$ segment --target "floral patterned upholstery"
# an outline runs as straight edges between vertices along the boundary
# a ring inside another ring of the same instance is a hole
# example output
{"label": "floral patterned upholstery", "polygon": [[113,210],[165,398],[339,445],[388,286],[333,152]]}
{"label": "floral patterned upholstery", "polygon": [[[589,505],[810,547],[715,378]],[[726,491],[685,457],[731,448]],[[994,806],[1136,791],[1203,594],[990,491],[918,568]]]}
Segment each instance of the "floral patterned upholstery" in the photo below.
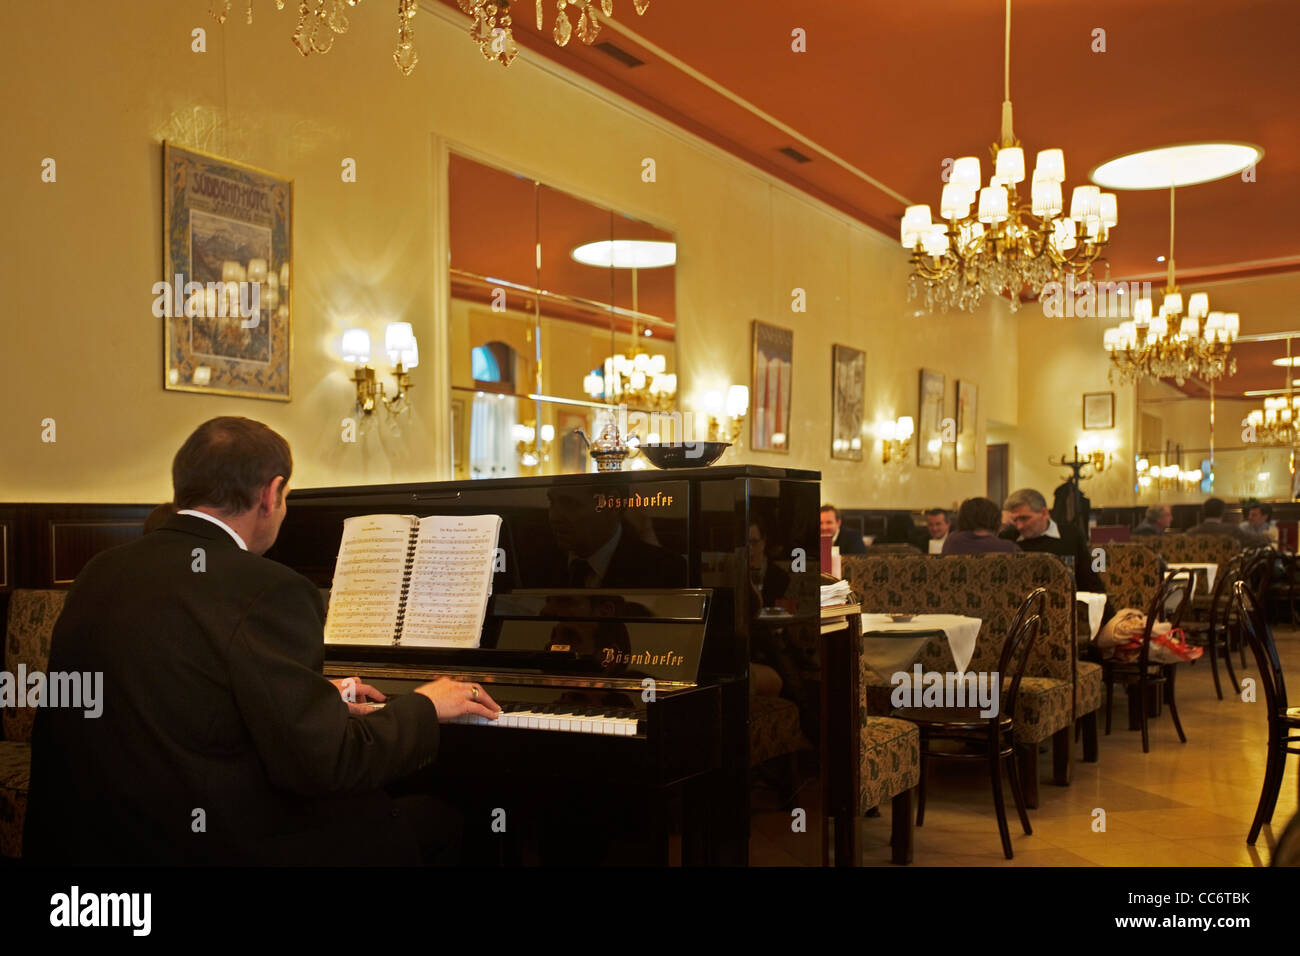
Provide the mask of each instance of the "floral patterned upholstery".
{"label": "floral patterned upholstery", "polygon": [[799,710],[796,704],[784,698],[752,694],[749,698],[750,706],[750,766],[756,766],[767,760],[797,751],[808,745],[801,731]]}
{"label": "floral patterned upholstery", "polygon": [[1241,550],[1239,543],[1231,535],[1221,534],[1177,534],[1142,536],[1133,541],[1158,551],[1168,563],[1213,563],[1222,566]]}
{"label": "floral patterned upholstery", "polygon": [[1104,689],[1101,664],[1080,659],[1077,663],[1076,687],[1077,711],[1079,715],[1090,714],[1102,707],[1104,702]]}
{"label": "floral patterned upholstery", "polygon": [[[17,589],[12,593],[9,604],[4,657],[5,670],[16,675],[20,665],[26,665],[27,672],[38,671],[44,672],[47,668],[52,630],[62,610],[68,592],[63,590],[39,590]],[[32,708],[15,708],[4,708],[3,717],[4,738],[9,741],[29,741],[35,712]]]}
{"label": "floral patterned upholstery", "polygon": [[[1015,717],[1017,741],[1034,744],[1071,725],[1077,714],[1089,713],[1074,699],[1076,622],[1074,581],[1064,564],[1048,554],[949,555],[937,562],[925,556],[844,556],[844,574],[861,598],[864,612],[949,613],[977,617],[984,621],[968,671],[995,671],[1003,642],[1014,615],[1029,592],[1040,585],[1047,589],[1047,623],[1028,663]],[[887,675],[877,674],[863,661],[861,673],[862,699],[867,713],[886,714],[892,709],[889,698],[892,687]],[[946,672],[956,669],[947,640],[935,639],[924,647],[918,660],[924,670]]]}
{"label": "floral patterned upholstery", "polygon": [[[22,833],[30,778],[30,738],[35,715],[34,708],[4,708],[3,717],[4,740],[0,741],[0,856],[16,858],[21,856]],[[11,593],[5,639],[4,666],[9,673],[17,673],[19,665],[26,665],[27,672],[47,670],[53,627],[62,611],[67,592],[62,590],[36,590],[18,589]]]}
{"label": "floral patterned upholstery", "polygon": [[1145,612],[1162,583],[1159,557],[1154,550],[1140,543],[1117,543],[1111,542],[1104,545],[1106,568],[1100,574],[1114,609],[1135,608]]}
{"label": "floral patterned upholstery", "polygon": [[0,741],[0,857],[17,858],[21,856],[22,833],[29,789],[31,750],[29,742]]}
{"label": "floral patterned upholstery", "polygon": [[868,716],[864,711],[861,715],[861,730],[859,814],[863,814],[897,795],[918,786],[920,778],[919,728],[910,722],[893,718]]}

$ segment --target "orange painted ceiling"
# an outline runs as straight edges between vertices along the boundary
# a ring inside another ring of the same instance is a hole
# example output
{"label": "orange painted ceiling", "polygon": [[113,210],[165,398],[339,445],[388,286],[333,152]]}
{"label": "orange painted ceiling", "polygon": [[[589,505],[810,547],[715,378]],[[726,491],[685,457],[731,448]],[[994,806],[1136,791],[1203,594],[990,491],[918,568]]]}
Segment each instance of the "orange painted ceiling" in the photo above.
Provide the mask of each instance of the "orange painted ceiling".
{"label": "orange painted ceiling", "polygon": [[[1266,150],[1254,183],[1236,178],[1179,190],[1177,261],[1180,277],[1240,275],[1300,268],[1300,71],[1293,45],[1300,32],[1300,2],[1293,0],[1018,0],[1013,5],[1011,89],[1016,133],[1030,156],[1041,148],[1062,147],[1066,158],[1067,188],[1086,182],[1089,170],[1118,154],[1171,143],[1216,139],[1252,142]],[[615,20],[906,199],[938,206],[944,158],[978,154],[988,170],[988,146],[998,137],[1002,94],[1003,12],[1002,0],[947,0],[939,5],[906,0],[747,0],[741,1],[653,0],[645,16],[634,15],[631,0],[615,0]],[[591,48],[574,40],[562,50],[549,39],[556,3],[546,0],[546,36],[536,31],[530,2],[516,2],[514,34],[521,45],[544,54],[895,238],[904,203],[710,88],[634,40],[607,26]],[[1120,192],[1120,221],[1108,252],[1112,279],[1160,274],[1168,242],[1167,192]],[[643,62],[629,67],[600,47],[607,42]],[[791,51],[793,29],[806,30],[807,53]],[[1106,52],[1093,52],[1093,30],[1105,30]],[[802,164],[779,152],[787,146],[811,158]]]}

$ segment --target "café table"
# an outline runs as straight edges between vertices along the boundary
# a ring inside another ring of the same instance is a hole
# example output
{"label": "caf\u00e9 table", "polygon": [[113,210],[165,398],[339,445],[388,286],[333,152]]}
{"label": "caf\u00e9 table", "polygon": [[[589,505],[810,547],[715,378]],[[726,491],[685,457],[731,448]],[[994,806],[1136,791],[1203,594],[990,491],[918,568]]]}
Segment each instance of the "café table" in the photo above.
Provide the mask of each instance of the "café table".
{"label": "caf\u00e9 table", "polygon": [[865,613],[861,615],[862,637],[862,653],[868,664],[879,674],[887,676],[908,669],[915,661],[926,644],[938,635],[943,635],[947,640],[959,673],[964,673],[971,660],[983,619],[951,614],[917,614],[905,621],[896,621],[887,613]]}
{"label": "caf\u00e9 table", "polygon": [[1080,591],[1076,593],[1077,602],[1086,605],[1088,614],[1088,621],[1090,632],[1089,640],[1095,639],[1100,628],[1106,604],[1107,596],[1104,592],[1092,592]]}
{"label": "caf\u00e9 table", "polygon": [[1217,563],[1171,563],[1166,566],[1172,571],[1185,570],[1191,571],[1196,579],[1203,579],[1205,584],[1205,593],[1212,593],[1214,586],[1218,568]]}

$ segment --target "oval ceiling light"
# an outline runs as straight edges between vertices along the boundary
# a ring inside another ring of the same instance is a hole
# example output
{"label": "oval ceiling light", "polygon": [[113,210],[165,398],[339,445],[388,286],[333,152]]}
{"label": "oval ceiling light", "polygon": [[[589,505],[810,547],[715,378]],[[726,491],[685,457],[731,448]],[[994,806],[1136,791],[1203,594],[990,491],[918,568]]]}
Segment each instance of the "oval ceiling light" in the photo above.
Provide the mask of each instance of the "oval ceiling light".
{"label": "oval ceiling light", "polygon": [[1164,189],[1214,181],[1237,174],[1257,163],[1264,155],[1263,149],[1252,144],[1225,142],[1207,142],[1167,146],[1131,153],[1105,162],[1094,168],[1088,176],[1093,182],[1106,188],[1129,190]]}
{"label": "oval ceiling light", "polygon": [[674,242],[654,240],[601,240],[581,245],[572,250],[571,255],[574,260],[587,265],[604,268],[633,268],[640,269],[666,267],[676,263],[676,246]]}

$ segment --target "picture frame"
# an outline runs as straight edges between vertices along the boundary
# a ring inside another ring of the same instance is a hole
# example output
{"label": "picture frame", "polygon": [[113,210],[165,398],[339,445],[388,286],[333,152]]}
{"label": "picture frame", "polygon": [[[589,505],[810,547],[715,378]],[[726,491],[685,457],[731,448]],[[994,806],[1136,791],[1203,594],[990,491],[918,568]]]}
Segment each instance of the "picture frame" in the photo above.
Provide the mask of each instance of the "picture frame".
{"label": "picture frame", "polygon": [[941,373],[922,368],[919,375],[918,412],[916,428],[917,456],[918,467],[941,469],[943,449],[942,427],[946,377]]}
{"label": "picture frame", "polygon": [[1115,398],[1114,392],[1083,393],[1083,403],[1082,426],[1085,430],[1104,429],[1110,429],[1114,427],[1114,420]]}
{"label": "picture frame", "polygon": [[790,449],[790,435],[791,383],[793,363],[793,331],[753,319],[752,325],[751,426],[751,450],[758,451],[788,453]]}
{"label": "picture frame", "polygon": [[261,169],[163,141],[163,281],[154,285],[154,315],[164,320],[164,389],[281,401],[291,401],[293,181]]}
{"label": "picture frame", "polygon": [[956,438],[954,458],[956,472],[969,473],[976,471],[977,408],[978,398],[978,386],[973,383],[959,379],[956,383]]}
{"label": "picture frame", "polygon": [[865,352],[845,345],[832,344],[832,429],[831,458],[836,459],[858,461],[863,460],[863,420],[865,412]]}

